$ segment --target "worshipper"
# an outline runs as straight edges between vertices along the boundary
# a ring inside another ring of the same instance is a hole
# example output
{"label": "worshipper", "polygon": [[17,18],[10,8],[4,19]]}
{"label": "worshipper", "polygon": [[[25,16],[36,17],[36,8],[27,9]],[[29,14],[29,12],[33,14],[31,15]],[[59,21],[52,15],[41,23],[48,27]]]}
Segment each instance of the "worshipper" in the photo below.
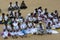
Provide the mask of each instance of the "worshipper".
{"label": "worshipper", "polygon": [[19,10],[19,8],[20,10],[19,5],[17,0],[13,6],[14,10]]}
{"label": "worshipper", "polygon": [[25,21],[28,22],[33,22],[33,13],[29,14],[28,14]]}
{"label": "worshipper", "polygon": [[36,8],[33,13],[38,13],[38,9]]}
{"label": "worshipper", "polygon": [[58,17],[58,11],[56,9],[54,12],[55,17],[59,18]]}
{"label": "worshipper", "polygon": [[59,29],[60,28],[59,24],[60,26],[59,21],[60,20],[56,17],[53,18],[53,21],[54,25],[53,23],[52,28]]}
{"label": "worshipper", "polygon": [[48,18],[48,12],[46,7],[45,9],[44,18]]}
{"label": "worshipper", "polygon": [[24,34],[25,36],[26,34],[25,29],[26,31],[27,26],[26,22],[23,21],[20,25],[20,28],[23,30],[21,30]]}
{"label": "worshipper", "polygon": [[16,31],[13,29],[13,25],[11,23],[12,30],[10,32],[11,37],[14,38],[15,36],[14,32]]}
{"label": "worshipper", "polygon": [[14,18],[13,23],[12,23],[14,27],[13,26],[14,30],[18,30],[19,29],[17,20],[15,19],[17,18]]}
{"label": "worshipper", "polygon": [[17,13],[19,18],[20,16],[21,18],[21,14],[19,9]]}
{"label": "worshipper", "polygon": [[6,25],[8,18],[5,14],[6,13],[2,13],[2,16],[0,16],[0,24],[4,24],[5,23]]}
{"label": "worshipper", "polygon": [[31,34],[31,29],[33,25],[33,24],[34,23],[30,22],[25,23],[27,24],[27,29],[25,30],[26,34]]}
{"label": "worshipper", "polygon": [[14,11],[9,11],[9,15],[12,19],[14,16]]}
{"label": "worshipper", "polygon": [[54,13],[52,11],[50,15],[50,13],[48,14],[49,18],[53,18],[54,17]]}
{"label": "worshipper", "polygon": [[43,11],[41,5],[38,9],[38,14],[42,12]]}
{"label": "worshipper", "polygon": [[37,33],[35,34],[44,34],[45,33],[44,29],[44,25],[43,27],[42,22],[39,22],[38,26],[37,24]]}
{"label": "worshipper", "polygon": [[16,11],[14,14],[14,17],[18,18],[18,15]]}
{"label": "worshipper", "polygon": [[35,13],[33,16],[33,22],[37,24],[38,22],[37,14]]}
{"label": "worshipper", "polygon": [[8,11],[13,11],[14,9],[11,1],[8,8]]}
{"label": "worshipper", "polygon": [[8,38],[8,35],[7,24],[5,24],[2,35],[3,38],[6,39]]}
{"label": "worshipper", "polygon": [[53,21],[56,25],[58,22],[58,18],[57,17],[53,17]]}
{"label": "worshipper", "polygon": [[58,18],[58,24],[57,22],[58,28],[59,30],[60,28],[60,15]]}
{"label": "worshipper", "polygon": [[23,37],[24,36],[24,32],[23,34],[22,30],[20,26],[20,23],[18,23],[18,27],[19,27],[17,34],[18,36]]}
{"label": "worshipper", "polygon": [[22,1],[20,8],[21,9],[26,9],[27,7],[24,1]]}
{"label": "worshipper", "polygon": [[24,22],[24,18],[20,15],[19,14],[18,21],[18,22],[23,23]]}
{"label": "worshipper", "polygon": [[36,26],[35,23],[32,23],[32,27],[30,29],[30,33],[34,35],[36,35],[37,29],[35,26]]}
{"label": "worshipper", "polygon": [[47,35],[48,34],[56,34],[60,33],[55,30],[52,30],[50,23],[51,24],[50,22],[49,22],[46,28]]}

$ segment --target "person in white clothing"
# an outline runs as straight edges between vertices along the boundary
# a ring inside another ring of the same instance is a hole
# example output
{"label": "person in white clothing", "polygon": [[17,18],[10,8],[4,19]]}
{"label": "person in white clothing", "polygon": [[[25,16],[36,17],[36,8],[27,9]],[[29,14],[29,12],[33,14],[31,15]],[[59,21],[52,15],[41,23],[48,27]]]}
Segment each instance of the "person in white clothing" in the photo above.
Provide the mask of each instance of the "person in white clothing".
{"label": "person in white clothing", "polygon": [[8,9],[8,11],[13,11],[14,10],[12,2],[10,2]]}
{"label": "person in white clothing", "polygon": [[18,1],[16,1],[14,5],[13,4],[14,10],[19,10],[20,8],[19,9],[20,5],[19,6]]}
{"label": "person in white clothing", "polygon": [[47,27],[46,28],[46,32],[49,34],[57,34],[60,33],[55,30],[52,30],[51,25],[50,27],[50,22],[49,22]]}
{"label": "person in white clothing", "polygon": [[3,31],[2,36],[4,39],[7,38],[8,38],[8,33],[7,24],[5,24]]}
{"label": "person in white clothing", "polygon": [[37,26],[37,33],[35,34],[44,34],[45,33],[43,24],[41,23],[43,22],[39,22],[39,24]]}

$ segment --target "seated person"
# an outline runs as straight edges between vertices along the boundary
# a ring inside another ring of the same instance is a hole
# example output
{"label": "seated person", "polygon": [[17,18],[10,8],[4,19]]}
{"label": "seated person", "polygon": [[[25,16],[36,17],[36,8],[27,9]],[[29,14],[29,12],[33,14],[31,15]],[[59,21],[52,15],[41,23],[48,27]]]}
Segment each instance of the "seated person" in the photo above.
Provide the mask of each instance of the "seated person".
{"label": "seated person", "polygon": [[0,16],[0,24],[2,24],[7,23],[8,17],[4,14],[6,13],[2,13],[2,16]]}
{"label": "seated person", "polygon": [[24,1],[22,1],[20,8],[21,9],[26,9],[27,7]]}
{"label": "seated person", "polygon": [[6,23],[3,30],[2,36],[4,39],[8,38],[8,34],[7,25]]}
{"label": "seated person", "polygon": [[37,28],[36,28],[34,23],[32,23],[32,25],[30,29],[30,33],[34,35],[36,34],[37,30]]}
{"label": "seated person", "polygon": [[39,24],[37,26],[37,33],[35,34],[44,34],[45,30],[44,32],[44,27],[40,21]]}
{"label": "seated person", "polygon": [[14,5],[13,4],[14,10],[19,10],[19,8],[18,1],[16,1]]}
{"label": "seated person", "polygon": [[57,34],[59,33],[55,30],[52,30],[51,27],[50,23],[51,24],[50,22],[49,22],[46,28],[46,32],[49,34]]}
{"label": "seated person", "polygon": [[24,32],[23,34],[22,30],[20,26],[20,23],[18,23],[18,27],[19,27],[17,34],[18,36],[23,37],[24,36]]}
{"label": "seated person", "polygon": [[14,11],[9,11],[9,16],[10,18],[14,18]]}
{"label": "seated person", "polygon": [[8,11],[13,11],[14,9],[11,1],[10,4],[8,8]]}

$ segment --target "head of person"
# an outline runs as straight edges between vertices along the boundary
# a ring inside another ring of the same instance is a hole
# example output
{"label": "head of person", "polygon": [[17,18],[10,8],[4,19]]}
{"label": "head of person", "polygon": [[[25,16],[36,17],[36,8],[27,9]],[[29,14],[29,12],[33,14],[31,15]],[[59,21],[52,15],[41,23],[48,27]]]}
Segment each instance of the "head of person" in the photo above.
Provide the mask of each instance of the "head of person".
{"label": "head of person", "polygon": [[52,17],[54,14],[52,11],[51,13]]}
{"label": "head of person", "polygon": [[44,12],[47,12],[47,8],[43,9],[46,11]]}
{"label": "head of person", "polygon": [[31,16],[33,16],[33,13],[31,13]]}
{"label": "head of person", "polygon": [[57,10],[53,11],[56,13],[57,13]]}
{"label": "head of person", "polygon": [[24,1],[21,2],[24,3]]}
{"label": "head of person", "polygon": [[18,5],[18,1],[16,1],[16,5]]}
{"label": "head of person", "polygon": [[36,14],[38,11],[37,7],[35,10]]}
{"label": "head of person", "polygon": [[39,8],[38,6],[38,9],[42,9],[41,5]]}
{"label": "head of person", "polygon": [[9,14],[5,15],[8,17],[9,17]]}
{"label": "head of person", "polygon": [[10,2],[10,5],[12,5],[12,2]]}
{"label": "head of person", "polygon": [[21,16],[20,10],[18,10],[18,15]]}
{"label": "head of person", "polygon": [[42,9],[41,5],[40,7],[37,8],[41,10],[42,10]]}
{"label": "head of person", "polygon": [[5,13],[2,13],[2,16],[5,16]]}

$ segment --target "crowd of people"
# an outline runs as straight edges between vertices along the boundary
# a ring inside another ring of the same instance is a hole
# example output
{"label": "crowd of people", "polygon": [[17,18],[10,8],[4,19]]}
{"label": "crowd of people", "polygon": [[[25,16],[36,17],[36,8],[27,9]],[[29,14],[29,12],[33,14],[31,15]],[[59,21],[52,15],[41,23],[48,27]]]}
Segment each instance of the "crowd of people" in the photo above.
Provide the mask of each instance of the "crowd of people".
{"label": "crowd of people", "polygon": [[[1,34],[3,38],[8,38],[10,36],[14,38],[20,36],[20,37],[26,37],[28,34],[32,34],[32,35],[44,35],[44,34],[58,34],[59,32],[53,29],[59,29],[60,28],[60,16],[58,16],[58,11],[56,10],[54,12],[49,13],[47,8],[44,9],[44,10],[42,9],[41,5],[40,7],[36,8],[32,13],[27,14],[27,16],[25,18],[23,16],[20,16],[23,15],[20,13],[20,7],[16,5],[18,5],[18,2],[16,2],[16,4],[14,5],[14,7],[12,7],[12,2],[10,2],[10,5],[8,9],[9,12],[6,16],[5,13],[2,13],[2,16],[0,16],[0,24],[4,24],[3,31],[2,34]],[[21,7],[21,8],[24,8],[28,6],[23,5],[23,7]],[[14,10],[19,10],[16,12]],[[45,23],[43,24],[43,23]],[[23,1],[24,2],[24,1]],[[44,24],[45,24],[45,25]]]}

